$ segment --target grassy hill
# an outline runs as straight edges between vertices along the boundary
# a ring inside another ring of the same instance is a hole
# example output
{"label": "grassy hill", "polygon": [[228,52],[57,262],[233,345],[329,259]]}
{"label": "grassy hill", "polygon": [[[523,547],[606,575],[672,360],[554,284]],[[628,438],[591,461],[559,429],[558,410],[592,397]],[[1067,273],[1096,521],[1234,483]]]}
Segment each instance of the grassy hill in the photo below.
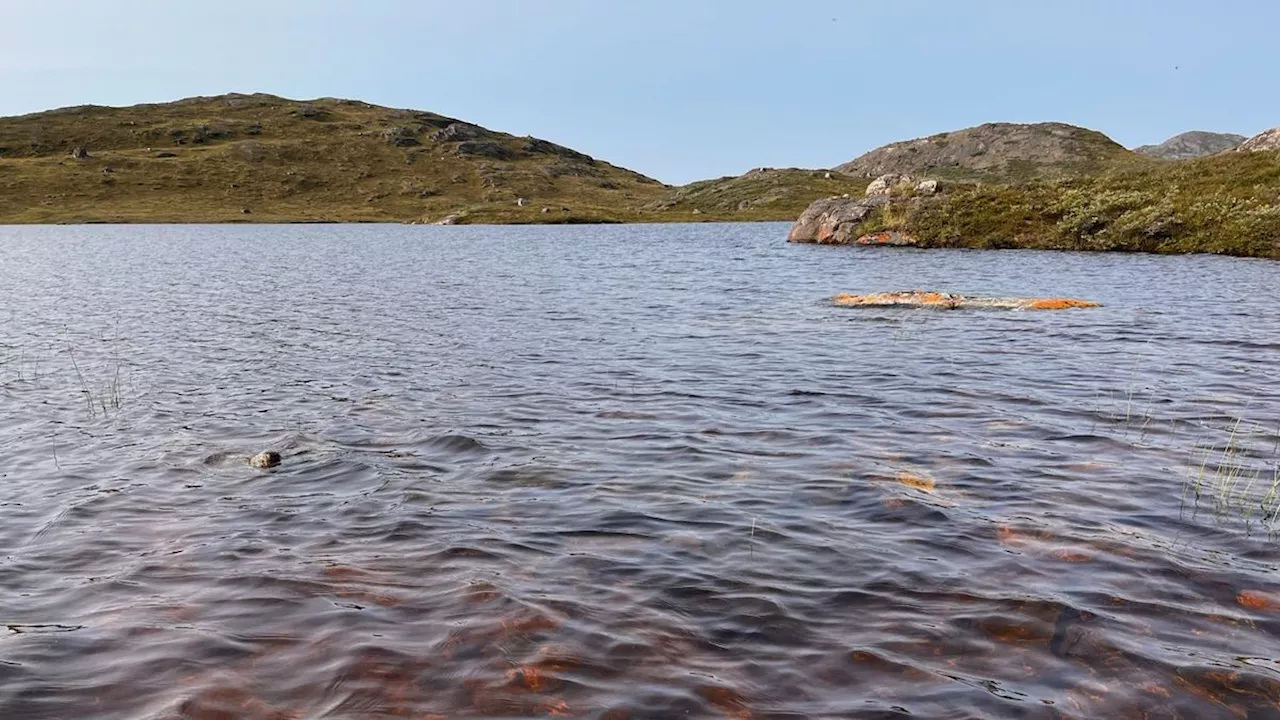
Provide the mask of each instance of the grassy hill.
{"label": "grassy hill", "polygon": [[659,218],[687,218],[702,215],[722,219],[747,221],[766,220],[794,220],[813,200],[834,195],[862,195],[869,183],[866,179],[851,177],[838,172],[820,170],[760,168],[739,176],[731,176],[697,182],[674,189],[659,201],[647,206],[645,210],[657,213]]}
{"label": "grassy hill", "polygon": [[[438,221],[450,216],[458,222],[579,222],[641,219],[647,212],[640,209],[666,197],[672,190],[657,181],[544,140],[508,135],[428,112],[391,109],[351,100],[325,99],[302,102],[266,95],[232,95],[122,108],[84,106],[0,119],[0,223],[119,222]],[[80,147],[88,156],[72,157]]]}
{"label": "grassy hill", "polygon": [[1193,160],[1116,165],[1093,175],[1018,184],[953,184],[937,197],[912,197],[908,192],[871,214],[854,231],[852,236],[890,230],[907,233],[928,247],[1044,248],[1049,249],[1160,252],[1204,252],[1280,259],[1280,150],[1253,152],[1231,152]]}

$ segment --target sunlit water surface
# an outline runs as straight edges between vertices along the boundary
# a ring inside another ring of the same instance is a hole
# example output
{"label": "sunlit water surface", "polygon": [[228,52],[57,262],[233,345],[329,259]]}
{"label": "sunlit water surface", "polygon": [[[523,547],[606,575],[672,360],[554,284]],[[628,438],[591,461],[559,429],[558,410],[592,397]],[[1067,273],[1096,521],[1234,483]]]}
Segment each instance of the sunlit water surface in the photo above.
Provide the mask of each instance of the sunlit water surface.
{"label": "sunlit water surface", "polygon": [[[61,227],[0,229],[0,718],[454,718],[555,716],[593,718],[1280,718],[1280,547],[1274,515],[1280,418],[1280,263],[1222,258],[840,248],[786,245],[784,224],[544,228],[306,227]],[[917,288],[995,295],[1066,295],[1101,301],[1105,308],[1062,312],[884,310],[832,308],[832,293]],[[255,470],[244,459],[266,448],[283,453],[279,468]]]}

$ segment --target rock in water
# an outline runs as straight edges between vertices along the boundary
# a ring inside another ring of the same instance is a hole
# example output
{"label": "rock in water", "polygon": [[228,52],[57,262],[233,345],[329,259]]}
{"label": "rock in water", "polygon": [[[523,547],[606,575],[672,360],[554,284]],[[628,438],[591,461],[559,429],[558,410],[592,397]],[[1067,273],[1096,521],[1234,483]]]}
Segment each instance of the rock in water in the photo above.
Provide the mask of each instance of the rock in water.
{"label": "rock in water", "polygon": [[832,298],[833,304],[840,307],[906,307],[951,309],[972,308],[1029,310],[1058,310],[1101,307],[1098,303],[1070,298],[996,298],[974,297],[948,293],[919,290],[859,294],[840,294]]}
{"label": "rock in water", "polygon": [[879,207],[889,202],[888,195],[878,195],[856,200],[845,197],[829,198],[816,201],[807,208],[790,232],[788,241],[800,243],[830,243],[837,244],[850,243],[860,236],[856,231],[860,223],[865,220]]}
{"label": "rock in water", "polygon": [[279,465],[282,459],[280,453],[273,451],[265,451],[256,455],[249,459],[250,466],[261,469],[268,469]]}

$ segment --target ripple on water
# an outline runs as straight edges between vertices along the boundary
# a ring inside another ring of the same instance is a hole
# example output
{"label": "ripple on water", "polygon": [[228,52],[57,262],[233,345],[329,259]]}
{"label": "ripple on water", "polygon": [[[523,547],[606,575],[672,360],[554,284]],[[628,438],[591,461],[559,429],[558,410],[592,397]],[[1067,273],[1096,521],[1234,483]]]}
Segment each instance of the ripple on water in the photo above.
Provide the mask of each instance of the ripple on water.
{"label": "ripple on water", "polygon": [[[0,718],[211,719],[536,717],[645,718],[1259,718],[1280,716],[1280,562],[1268,492],[1280,454],[1279,319],[1267,304],[1280,266],[1251,260],[1009,252],[907,252],[786,245],[781,225],[706,225],[600,228],[214,227],[0,228],[0,542]],[[1101,300],[1100,309],[1059,314],[864,312],[829,307],[830,294],[923,286],[984,295],[1052,294]],[[282,453],[281,466],[259,471],[246,459],[267,448]]]}

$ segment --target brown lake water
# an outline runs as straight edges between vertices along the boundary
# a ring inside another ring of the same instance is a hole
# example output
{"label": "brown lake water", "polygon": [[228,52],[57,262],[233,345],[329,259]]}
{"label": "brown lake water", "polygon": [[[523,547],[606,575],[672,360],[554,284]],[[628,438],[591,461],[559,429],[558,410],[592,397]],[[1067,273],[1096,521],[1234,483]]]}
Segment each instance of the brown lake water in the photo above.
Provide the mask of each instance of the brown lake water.
{"label": "brown lake water", "polygon": [[[0,719],[419,718],[1278,718],[1280,697],[1280,469],[1280,263],[1224,258],[788,246],[785,224],[536,228],[321,226],[0,228]],[[918,288],[991,295],[1065,295],[1104,302],[1100,309],[1055,312],[838,309],[832,294]],[[283,453],[280,467],[254,470],[244,459],[266,448]]]}

